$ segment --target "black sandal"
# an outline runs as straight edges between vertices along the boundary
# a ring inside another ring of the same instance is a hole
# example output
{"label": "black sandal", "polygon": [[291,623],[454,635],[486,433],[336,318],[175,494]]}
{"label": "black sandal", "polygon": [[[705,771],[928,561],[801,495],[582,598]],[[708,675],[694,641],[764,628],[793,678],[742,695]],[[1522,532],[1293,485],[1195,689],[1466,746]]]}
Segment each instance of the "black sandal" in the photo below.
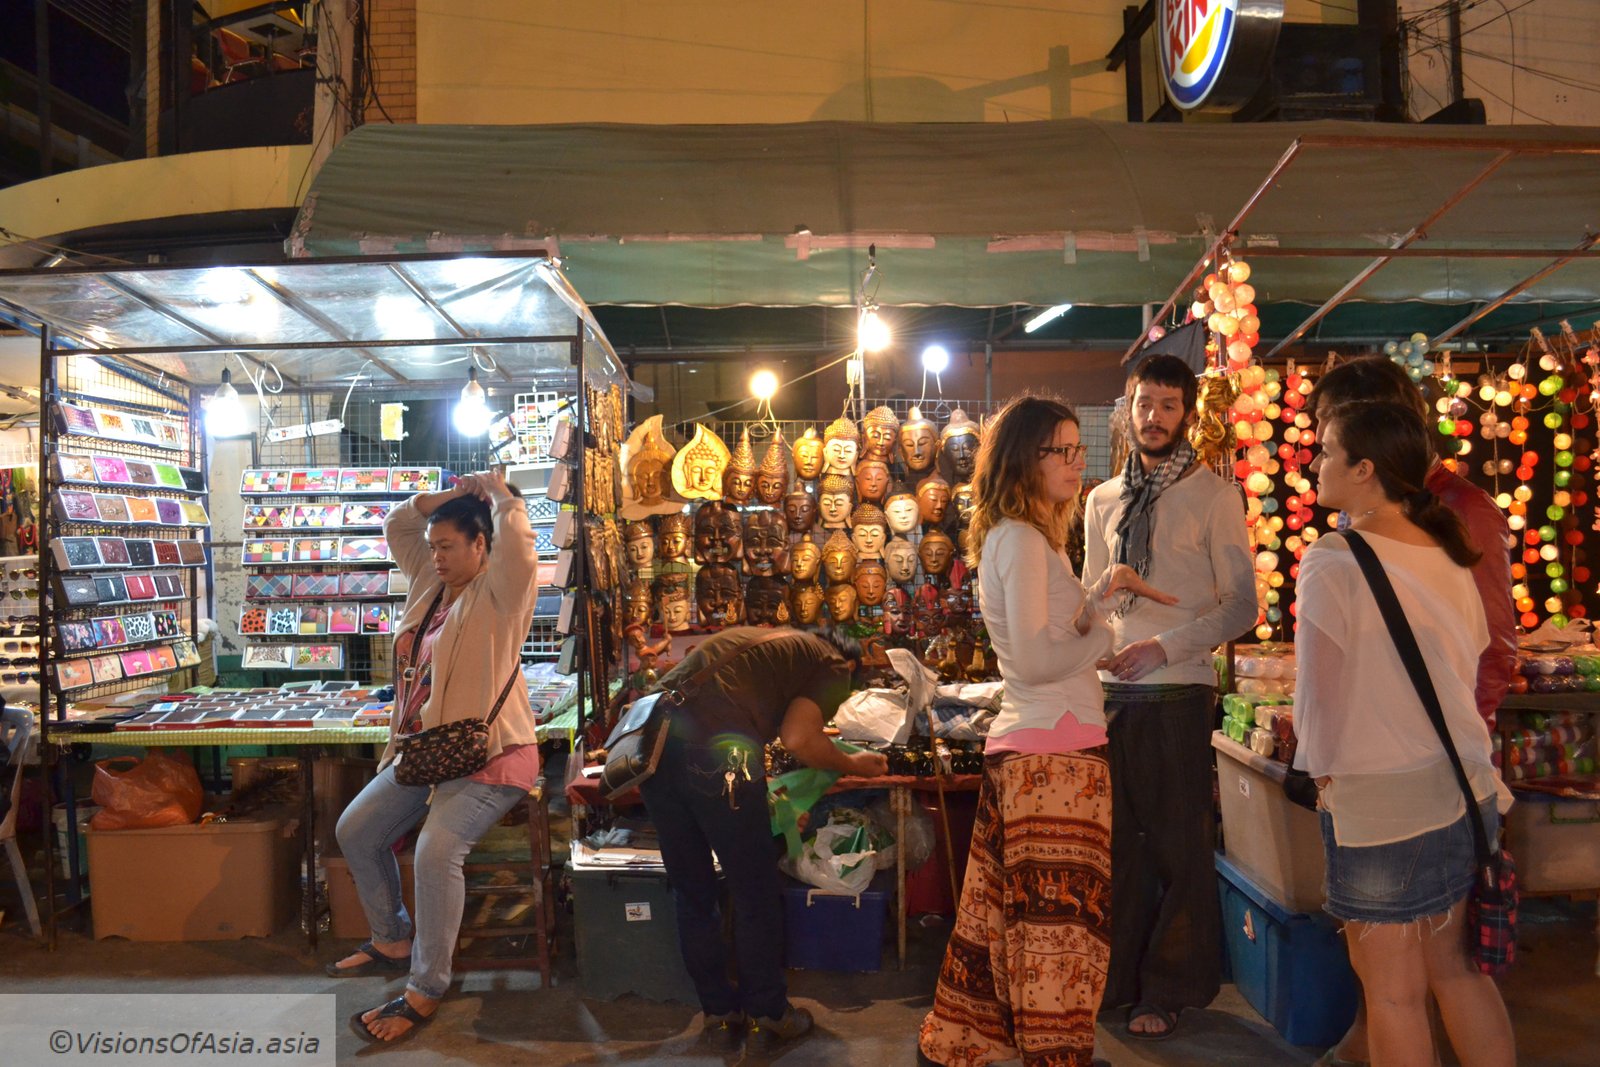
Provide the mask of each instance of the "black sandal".
{"label": "black sandal", "polygon": [[324,969],[330,977],[343,978],[369,977],[376,975],[397,975],[409,973],[411,962],[409,954],[404,957],[393,957],[382,953],[375,948],[370,939],[353,951],[370,957],[366,962],[347,967],[340,967],[337,961],[330,962]]}
{"label": "black sandal", "polygon": [[367,1011],[359,1012],[350,1017],[349,1023],[352,1030],[366,1042],[384,1045],[393,1045],[407,1040],[432,1021],[434,1013],[424,1016],[413,1008],[403,994],[384,1004],[375,1019],[380,1019],[400,1017],[406,1019],[412,1024],[410,1028],[395,1038],[385,1040],[372,1033],[363,1018]]}
{"label": "black sandal", "polygon": [[[1174,1014],[1154,1005],[1141,1002],[1130,1009],[1125,1029],[1128,1036],[1137,1040],[1154,1041],[1166,1040],[1175,1033],[1177,1019]],[[1151,1031],[1141,1031],[1132,1029],[1132,1022],[1151,1015],[1164,1025],[1162,1029]]]}

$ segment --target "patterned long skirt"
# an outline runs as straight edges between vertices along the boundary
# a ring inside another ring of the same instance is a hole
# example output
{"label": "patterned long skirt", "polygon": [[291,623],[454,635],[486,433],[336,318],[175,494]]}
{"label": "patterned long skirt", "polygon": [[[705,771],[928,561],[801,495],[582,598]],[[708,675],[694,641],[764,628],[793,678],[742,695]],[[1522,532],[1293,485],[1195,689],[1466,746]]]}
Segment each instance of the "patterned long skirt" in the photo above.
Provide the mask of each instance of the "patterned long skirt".
{"label": "patterned long skirt", "polygon": [[1029,1067],[1091,1067],[1097,1013],[1105,987],[1110,947],[1110,774],[1104,747],[1062,755],[1001,754],[987,757],[979,795],[969,862],[955,923],[938,979],[933,1009],[920,1028],[920,1048],[929,1059],[949,1067],[970,1067],[1019,1058]]}

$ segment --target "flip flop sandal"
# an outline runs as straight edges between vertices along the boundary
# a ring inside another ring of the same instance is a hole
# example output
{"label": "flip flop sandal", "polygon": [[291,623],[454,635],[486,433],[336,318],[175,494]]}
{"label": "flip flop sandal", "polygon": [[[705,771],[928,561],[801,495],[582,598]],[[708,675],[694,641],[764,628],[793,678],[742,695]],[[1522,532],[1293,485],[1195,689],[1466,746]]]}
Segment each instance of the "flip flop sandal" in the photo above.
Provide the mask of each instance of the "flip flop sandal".
{"label": "flip flop sandal", "polygon": [[393,1018],[397,1017],[406,1019],[413,1025],[397,1037],[385,1040],[372,1033],[363,1018],[367,1011],[358,1012],[349,1018],[350,1028],[365,1041],[386,1046],[398,1044],[409,1039],[433,1020],[433,1015],[425,1016],[415,1010],[402,995],[383,1005],[375,1019]]}
{"label": "flip flop sandal", "polygon": [[396,975],[408,973],[411,965],[410,957],[392,957],[378,951],[369,939],[358,947],[354,952],[364,954],[369,957],[366,962],[348,967],[340,967],[337,960],[327,964],[324,969],[329,976],[339,978],[355,978],[379,975]]}
{"label": "flip flop sandal", "polygon": [[[1177,1019],[1175,1015],[1154,1005],[1146,1004],[1139,1004],[1130,1009],[1126,1029],[1127,1035],[1134,1039],[1148,1041],[1161,1041],[1171,1037],[1175,1031]],[[1153,1031],[1140,1031],[1132,1029],[1132,1022],[1148,1016],[1153,1016],[1164,1025],[1162,1029]]]}

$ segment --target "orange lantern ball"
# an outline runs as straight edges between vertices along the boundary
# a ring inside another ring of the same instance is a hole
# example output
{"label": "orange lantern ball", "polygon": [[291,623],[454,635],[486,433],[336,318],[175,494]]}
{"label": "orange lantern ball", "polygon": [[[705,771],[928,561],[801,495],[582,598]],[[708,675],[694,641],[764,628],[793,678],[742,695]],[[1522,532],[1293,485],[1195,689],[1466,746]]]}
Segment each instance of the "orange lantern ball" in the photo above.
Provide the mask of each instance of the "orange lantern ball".
{"label": "orange lantern ball", "polygon": [[[1522,614],[1520,622],[1524,629],[1531,630],[1537,628],[1538,622],[1538,616],[1531,612]],[[1526,679],[1522,679],[1524,686],[1526,686]]]}
{"label": "orange lantern ball", "polygon": [[1527,508],[1525,502],[1513,500],[1508,506],[1507,510],[1512,515],[1521,516],[1526,514]]}
{"label": "orange lantern ball", "polygon": [[1516,605],[1518,611],[1525,612],[1531,612],[1535,605],[1534,600],[1530,597],[1524,597],[1517,600]]}
{"label": "orange lantern ball", "polygon": [[1525,416],[1517,415],[1511,421],[1512,430],[1525,430],[1529,428],[1529,421]]}
{"label": "orange lantern ball", "polygon": [[1512,578],[1519,581],[1526,577],[1526,569],[1523,564],[1513,562],[1510,569]]}
{"label": "orange lantern ball", "polygon": [[1537,465],[1539,457],[1534,451],[1526,451],[1522,454],[1520,466],[1530,468]]}
{"label": "orange lantern ball", "polygon": [[1525,481],[1531,480],[1533,476],[1533,472],[1531,468],[1527,466],[1522,466],[1517,468],[1515,474],[1518,480]]}
{"label": "orange lantern ball", "polygon": [[1540,559],[1539,551],[1535,548],[1526,548],[1523,554],[1524,563],[1530,565],[1536,565]]}
{"label": "orange lantern ball", "polygon": [[1527,433],[1523,430],[1513,430],[1508,438],[1511,444],[1519,447],[1527,442]]}

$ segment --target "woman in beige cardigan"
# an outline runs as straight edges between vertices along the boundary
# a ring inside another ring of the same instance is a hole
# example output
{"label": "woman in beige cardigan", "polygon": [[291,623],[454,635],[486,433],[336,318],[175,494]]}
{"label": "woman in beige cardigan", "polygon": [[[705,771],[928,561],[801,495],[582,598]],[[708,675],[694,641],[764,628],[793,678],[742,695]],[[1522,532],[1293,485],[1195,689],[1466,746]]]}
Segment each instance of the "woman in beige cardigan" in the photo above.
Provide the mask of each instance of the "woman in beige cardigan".
{"label": "woman in beige cardigan", "polygon": [[[390,738],[377,775],[341,815],[336,832],[369,923],[372,939],[326,969],[335,977],[410,974],[404,994],[350,1019],[352,1028],[366,1040],[388,1042],[405,1039],[428,1023],[451,981],[451,959],[464,908],[463,860],[480,837],[531,790],[540,772],[534,718],[520,672],[520,649],[530,629],[536,592],[534,539],[522,501],[497,472],[466,475],[449,491],[419,494],[394,509],[384,525],[388,546],[412,585],[395,641],[397,688]],[[488,762],[480,772],[430,787],[401,785],[395,777],[394,737],[452,721],[486,717],[508,680],[512,680],[507,698],[490,728]],[[415,863],[416,916],[409,916],[402,900],[399,869],[392,845],[421,821]]]}

